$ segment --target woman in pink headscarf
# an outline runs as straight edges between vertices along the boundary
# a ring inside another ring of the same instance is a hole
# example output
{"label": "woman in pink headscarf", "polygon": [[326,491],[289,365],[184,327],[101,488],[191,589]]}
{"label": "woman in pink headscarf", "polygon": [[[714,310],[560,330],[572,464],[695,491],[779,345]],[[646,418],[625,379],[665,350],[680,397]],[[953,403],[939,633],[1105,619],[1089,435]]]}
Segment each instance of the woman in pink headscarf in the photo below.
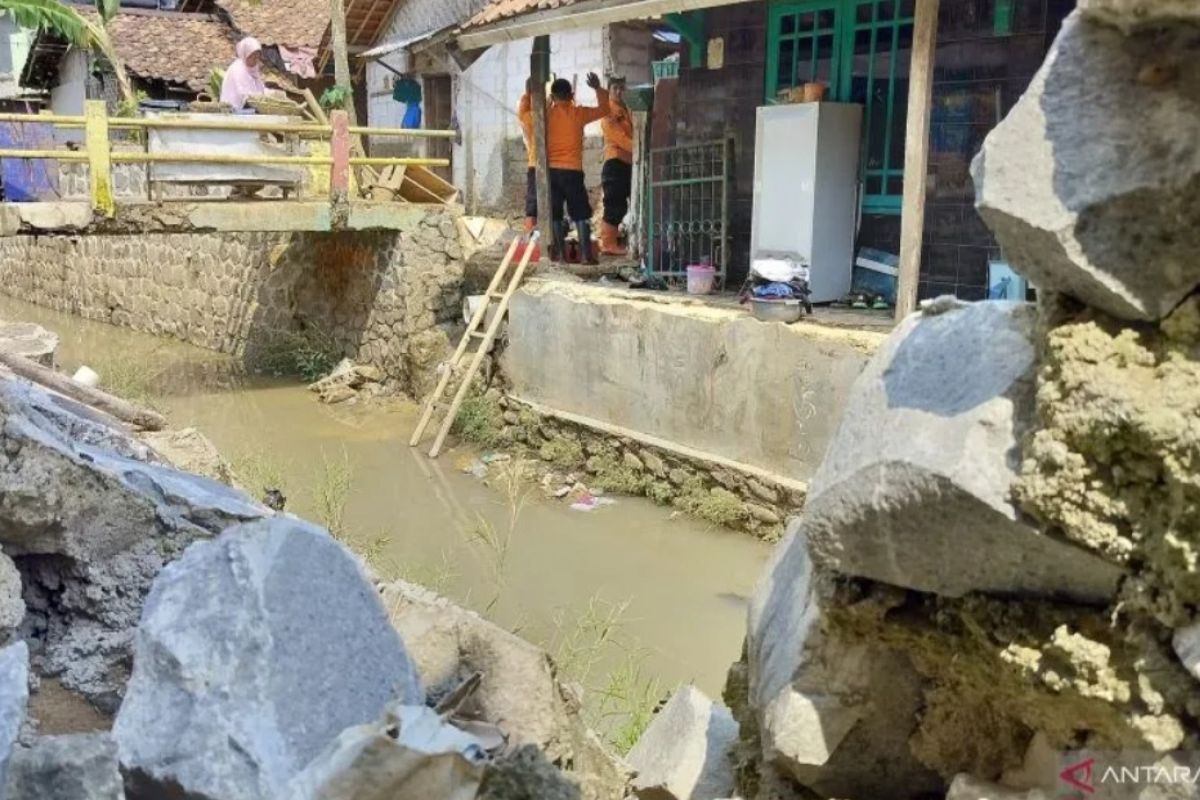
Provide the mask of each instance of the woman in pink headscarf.
{"label": "woman in pink headscarf", "polygon": [[260,69],[262,58],[262,45],[254,38],[248,37],[239,42],[236,47],[237,59],[227,68],[222,85],[220,101],[228,104],[236,111],[243,111],[248,97],[265,95],[267,91]]}

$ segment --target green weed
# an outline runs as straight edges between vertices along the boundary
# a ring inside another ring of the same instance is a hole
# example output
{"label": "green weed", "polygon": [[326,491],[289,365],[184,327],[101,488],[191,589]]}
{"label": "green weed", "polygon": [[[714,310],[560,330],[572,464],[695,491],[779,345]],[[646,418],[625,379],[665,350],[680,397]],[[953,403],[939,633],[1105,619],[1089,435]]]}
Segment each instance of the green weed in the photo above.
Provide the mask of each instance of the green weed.
{"label": "green weed", "polygon": [[314,382],[329,374],[337,364],[341,356],[341,351],[330,335],[316,326],[310,326],[304,330],[274,333],[252,350],[247,358],[250,367],[258,372],[279,377],[298,377],[307,382]]}
{"label": "green weed", "polygon": [[345,518],[345,513],[353,478],[353,468],[349,460],[348,454],[343,447],[340,457],[331,457],[323,451],[312,489],[312,498],[317,519],[335,539],[345,544],[349,541]]}
{"label": "green weed", "polygon": [[503,413],[498,401],[483,394],[475,394],[465,398],[458,411],[452,431],[464,439],[484,448],[494,447],[500,444],[501,432],[504,426]]}
{"label": "green weed", "polygon": [[576,440],[564,438],[556,438],[543,444],[539,450],[539,457],[559,469],[570,470],[579,467],[585,461],[585,455],[581,444]]}

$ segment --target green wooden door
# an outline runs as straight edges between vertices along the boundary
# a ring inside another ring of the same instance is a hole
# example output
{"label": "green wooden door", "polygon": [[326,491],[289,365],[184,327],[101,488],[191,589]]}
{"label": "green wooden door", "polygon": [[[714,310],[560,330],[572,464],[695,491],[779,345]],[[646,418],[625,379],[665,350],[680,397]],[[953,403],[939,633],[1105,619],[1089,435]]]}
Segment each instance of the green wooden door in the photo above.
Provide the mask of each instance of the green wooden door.
{"label": "green wooden door", "polygon": [[828,84],[830,101],[858,103],[864,107],[863,154],[864,210],[870,213],[899,213],[903,191],[904,144],[914,8],[914,0],[777,0],[771,4],[768,25],[766,81],[766,103],[775,102],[780,91],[813,80]]}

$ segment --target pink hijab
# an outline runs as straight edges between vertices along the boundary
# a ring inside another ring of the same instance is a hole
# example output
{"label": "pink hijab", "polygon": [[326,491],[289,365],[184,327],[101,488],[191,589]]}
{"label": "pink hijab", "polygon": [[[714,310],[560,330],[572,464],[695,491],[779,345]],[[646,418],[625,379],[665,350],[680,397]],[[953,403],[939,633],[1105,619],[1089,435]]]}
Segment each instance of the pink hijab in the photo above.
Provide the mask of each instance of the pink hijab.
{"label": "pink hijab", "polygon": [[254,38],[247,37],[238,43],[236,47],[237,59],[227,69],[223,80],[220,101],[228,104],[237,112],[245,107],[247,97],[265,95],[266,89],[260,68],[248,66],[247,60],[251,55],[262,50],[261,44]]}

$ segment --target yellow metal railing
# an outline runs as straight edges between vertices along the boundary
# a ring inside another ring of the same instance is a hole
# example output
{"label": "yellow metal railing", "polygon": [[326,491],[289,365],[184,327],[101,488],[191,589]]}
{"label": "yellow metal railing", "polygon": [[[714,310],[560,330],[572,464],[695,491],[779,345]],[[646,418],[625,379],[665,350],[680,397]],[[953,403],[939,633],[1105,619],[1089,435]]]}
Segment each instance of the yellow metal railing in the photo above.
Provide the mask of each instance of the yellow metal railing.
{"label": "yellow metal railing", "polygon": [[[65,129],[82,128],[85,132],[85,151],[40,149],[0,148],[0,158],[53,160],[88,163],[91,201],[95,211],[109,217],[116,213],[112,188],[112,164],[136,164],[288,165],[330,167],[331,198],[334,203],[345,202],[349,191],[349,167],[425,166],[450,166],[448,159],[412,157],[379,158],[354,156],[351,151],[351,135],[379,137],[430,138],[454,138],[455,131],[349,126],[346,112],[336,111],[331,114],[330,124],[260,122],[252,118],[189,120],[166,118],[111,118],[103,101],[87,101],[84,116],[41,114],[0,113],[0,123],[48,124]],[[218,153],[114,152],[109,134],[110,130],[155,130],[159,129],[208,130],[297,135],[330,141],[330,155],[295,156],[287,155],[252,156]]]}

